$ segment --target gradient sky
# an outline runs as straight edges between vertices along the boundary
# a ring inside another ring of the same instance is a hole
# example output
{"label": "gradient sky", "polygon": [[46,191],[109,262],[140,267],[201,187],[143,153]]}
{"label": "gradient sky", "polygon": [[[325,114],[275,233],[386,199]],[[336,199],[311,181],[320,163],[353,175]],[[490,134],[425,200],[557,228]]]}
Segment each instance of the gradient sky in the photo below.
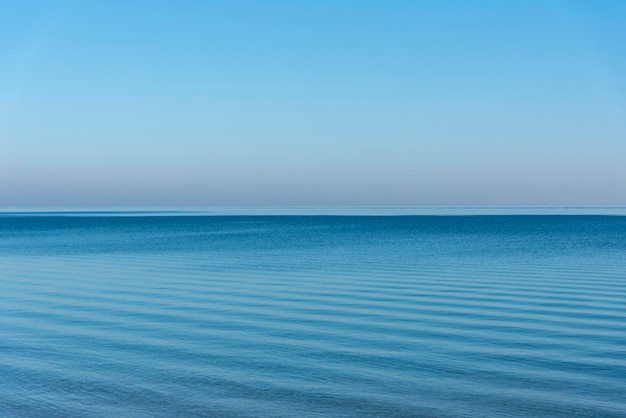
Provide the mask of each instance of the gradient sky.
{"label": "gradient sky", "polygon": [[438,1],[270,1],[87,1],[34,1],[0,0],[0,205],[188,205],[293,204],[511,205],[626,204],[626,1]]}

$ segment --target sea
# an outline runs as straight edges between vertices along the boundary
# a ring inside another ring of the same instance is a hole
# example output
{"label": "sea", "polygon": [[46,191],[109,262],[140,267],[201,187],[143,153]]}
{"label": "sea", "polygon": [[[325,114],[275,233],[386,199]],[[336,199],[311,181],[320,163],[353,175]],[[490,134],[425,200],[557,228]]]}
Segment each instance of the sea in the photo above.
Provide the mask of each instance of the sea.
{"label": "sea", "polygon": [[0,212],[0,417],[626,417],[626,208],[257,208],[108,210],[89,208],[58,210],[7,208]]}

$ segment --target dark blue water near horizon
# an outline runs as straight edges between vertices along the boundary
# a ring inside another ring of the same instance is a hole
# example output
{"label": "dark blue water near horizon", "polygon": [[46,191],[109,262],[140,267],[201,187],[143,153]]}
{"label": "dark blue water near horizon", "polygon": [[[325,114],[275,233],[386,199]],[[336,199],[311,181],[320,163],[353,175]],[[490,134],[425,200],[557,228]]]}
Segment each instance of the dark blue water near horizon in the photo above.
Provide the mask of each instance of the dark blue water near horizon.
{"label": "dark blue water near horizon", "polygon": [[494,417],[626,417],[626,216],[533,215],[511,216],[97,216],[5,214],[0,219],[0,417],[102,417],[243,416],[316,417],[407,416]]}

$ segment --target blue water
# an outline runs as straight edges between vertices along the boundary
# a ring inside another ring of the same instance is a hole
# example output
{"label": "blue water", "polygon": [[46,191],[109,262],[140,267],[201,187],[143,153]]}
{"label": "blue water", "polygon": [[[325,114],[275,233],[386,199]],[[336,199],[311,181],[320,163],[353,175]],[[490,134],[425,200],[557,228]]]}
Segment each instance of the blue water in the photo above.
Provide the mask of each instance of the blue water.
{"label": "blue water", "polygon": [[0,215],[0,417],[10,417],[333,416],[445,416],[458,417],[507,416],[626,416],[626,216],[200,216],[157,215],[19,214]]}

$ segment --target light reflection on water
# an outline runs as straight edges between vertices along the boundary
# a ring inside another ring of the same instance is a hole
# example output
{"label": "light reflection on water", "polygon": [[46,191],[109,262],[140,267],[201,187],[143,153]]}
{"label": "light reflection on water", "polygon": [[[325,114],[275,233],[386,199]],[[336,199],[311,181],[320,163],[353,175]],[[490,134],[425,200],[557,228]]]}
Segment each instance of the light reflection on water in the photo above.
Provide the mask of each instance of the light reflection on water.
{"label": "light reflection on water", "polygon": [[172,214],[168,216],[117,216],[108,210],[105,216],[3,215],[0,219],[0,406],[1,416],[572,416],[624,416],[626,324],[626,218],[621,216],[336,216],[199,216]]}

